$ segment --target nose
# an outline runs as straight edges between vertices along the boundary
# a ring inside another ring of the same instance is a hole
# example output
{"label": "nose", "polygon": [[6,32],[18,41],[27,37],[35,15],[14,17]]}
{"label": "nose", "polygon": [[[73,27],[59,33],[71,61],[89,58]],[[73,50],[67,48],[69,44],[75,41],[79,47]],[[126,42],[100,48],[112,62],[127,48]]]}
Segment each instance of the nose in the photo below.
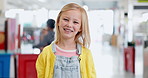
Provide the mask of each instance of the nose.
{"label": "nose", "polygon": [[67,25],[67,27],[72,27],[73,24],[72,21],[69,21]]}

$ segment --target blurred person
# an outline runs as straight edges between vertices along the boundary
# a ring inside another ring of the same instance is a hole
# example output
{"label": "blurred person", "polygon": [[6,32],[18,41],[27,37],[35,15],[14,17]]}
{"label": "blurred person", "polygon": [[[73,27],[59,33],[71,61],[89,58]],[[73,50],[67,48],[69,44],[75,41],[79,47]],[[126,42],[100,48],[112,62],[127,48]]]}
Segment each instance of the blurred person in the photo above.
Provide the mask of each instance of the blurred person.
{"label": "blurred person", "polygon": [[44,38],[48,33],[48,28],[44,28],[41,30],[40,37],[40,42],[44,40]]}
{"label": "blurred person", "polygon": [[45,47],[42,51],[38,57],[36,62],[36,66],[38,78],[96,78],[96,73],[93,61],[93,58],[90,50],[88,49],[90,44],[90,38],[88,22],[88,17],[86,11],[80,6],[74,3],[70,3],[70,4],[65,5],[61,10],[57,18],[56,25],[56,37],[55,41],[51,44]]}
{"label": "blurred person", "polygon": [[36,45],[40,43],[40,39],[41,31],[39,28],[38,30],[34,30],[33,34],[34,38],[34,45]]}
{"label": "blurred person", "polygon": [[[53,42],[51,41],[55,41],[54,40],[55,31],[54,33],[55,24],[55,20],[51,19],[48,19],[47,23],[46,21],[47,25],[47,29],[43,29],[43,31],[41,32],[43,32],[40,39],[41,40],[39,44],[33,46],[33,48],[39,48],[42,52],[42,49],[46,46],[51,44]],[[48,31],[48,32],[47,33],[47,31]]]}

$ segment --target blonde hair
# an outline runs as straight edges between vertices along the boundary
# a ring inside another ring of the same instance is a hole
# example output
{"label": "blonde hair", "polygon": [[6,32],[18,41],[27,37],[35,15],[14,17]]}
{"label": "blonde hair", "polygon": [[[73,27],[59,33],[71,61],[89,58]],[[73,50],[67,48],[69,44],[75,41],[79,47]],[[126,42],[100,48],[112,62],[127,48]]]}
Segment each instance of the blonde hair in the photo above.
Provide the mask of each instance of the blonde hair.
{"label": "blonde hair", "polygon": [[82,22],[81,25],[81,31],[76,34],[75,40],[78,44],[79,43],[85,47],[89,47],[90,45],[90,41],[91,43],[90,38],[89,28],[88,21],[88,17],[86,11],[83,9],[85,8],[83,8],[77,4],[73,3],[70,3],[68,4],[63,7],[58,15],[56,23],[56,36],[55,43],[58,43],[60,40],[60,32],[58,26],[59,21],[61,16],[63,12],[71,10],[80,10],[81,14],[81,19],[82,17],[81,22]]}

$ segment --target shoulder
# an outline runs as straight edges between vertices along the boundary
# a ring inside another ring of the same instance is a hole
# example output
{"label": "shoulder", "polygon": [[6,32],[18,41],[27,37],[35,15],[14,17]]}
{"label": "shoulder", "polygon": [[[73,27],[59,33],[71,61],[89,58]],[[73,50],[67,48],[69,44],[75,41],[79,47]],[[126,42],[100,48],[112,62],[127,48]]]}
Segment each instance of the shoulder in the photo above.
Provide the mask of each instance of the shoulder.
{"label": "shoulder", "polygon": [[85,47],[82,47],[82,54],[85,55],[91,55],[91,50]]}
{"label": "shoulder", "polygon": [[91,50],[87,48],[82,46],[82,49],[85,51],[89,51]]}
{"label": "shoulder", "polygon": [[41,53],[42,54],[51,54],[52,50],[51,44],[49,45],[44,47]]}

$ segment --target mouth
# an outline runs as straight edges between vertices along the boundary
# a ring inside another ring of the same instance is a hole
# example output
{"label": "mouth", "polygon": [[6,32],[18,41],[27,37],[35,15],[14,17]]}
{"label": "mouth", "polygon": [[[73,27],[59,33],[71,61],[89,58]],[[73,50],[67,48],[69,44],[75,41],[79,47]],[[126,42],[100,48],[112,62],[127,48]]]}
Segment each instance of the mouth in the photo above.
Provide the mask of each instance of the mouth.
{"label": "mouth", "polygon": [[75,32],[73,30],[66,28],[64,28],[64,31],[69,32]]}

